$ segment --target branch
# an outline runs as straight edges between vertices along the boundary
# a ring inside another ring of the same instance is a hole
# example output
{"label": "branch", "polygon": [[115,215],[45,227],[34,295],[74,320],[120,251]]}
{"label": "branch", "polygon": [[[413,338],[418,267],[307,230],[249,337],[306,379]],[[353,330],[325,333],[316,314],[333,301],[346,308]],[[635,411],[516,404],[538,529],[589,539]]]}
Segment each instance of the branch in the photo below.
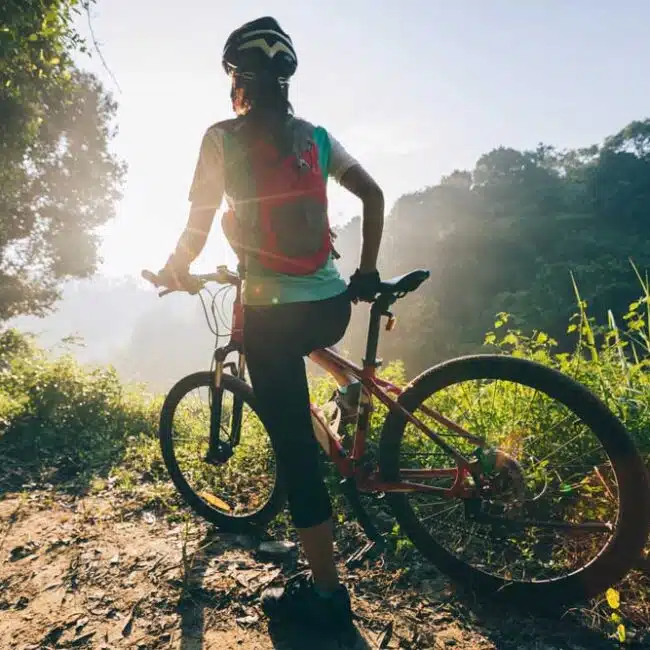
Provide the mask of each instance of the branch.
{"label": "branch", "polygon": [[97,53],[104,68],[108,73],[117,88],[119,93],[122,94],[121,88],[115,76],[107,64],[101,51],[94,32],[90,10],[91,1],[84,2],[84,6],[87,16],[88,25],[94,48]]}

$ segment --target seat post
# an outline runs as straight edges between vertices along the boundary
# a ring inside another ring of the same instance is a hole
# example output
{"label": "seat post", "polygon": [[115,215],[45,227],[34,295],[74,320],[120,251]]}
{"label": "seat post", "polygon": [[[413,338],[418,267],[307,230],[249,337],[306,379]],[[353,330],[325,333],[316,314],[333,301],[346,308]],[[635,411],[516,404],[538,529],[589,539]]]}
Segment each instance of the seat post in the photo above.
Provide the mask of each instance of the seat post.
{"label": "seat post", "polygon": [[377,359],[377,354],[379,338],[381,317],[387,306],[383,304],[384,302],[383,298],[379,298],[372,306],[370,313],[370,317],[365,356],[363,360],[363,366],[377,368],[380,364]]}

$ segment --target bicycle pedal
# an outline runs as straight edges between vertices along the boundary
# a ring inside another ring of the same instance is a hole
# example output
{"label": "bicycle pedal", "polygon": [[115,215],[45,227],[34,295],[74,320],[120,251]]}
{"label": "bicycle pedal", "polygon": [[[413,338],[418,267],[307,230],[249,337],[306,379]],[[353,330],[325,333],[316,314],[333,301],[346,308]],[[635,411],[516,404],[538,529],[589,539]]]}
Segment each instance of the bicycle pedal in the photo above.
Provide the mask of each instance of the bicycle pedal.
{"label": "bicycle pedal", "polygon": [[331,432],[340,437],[339,430],[342,426],[342,415],[340,407],[332,400],[323,405],[319,410],[327,424]]}

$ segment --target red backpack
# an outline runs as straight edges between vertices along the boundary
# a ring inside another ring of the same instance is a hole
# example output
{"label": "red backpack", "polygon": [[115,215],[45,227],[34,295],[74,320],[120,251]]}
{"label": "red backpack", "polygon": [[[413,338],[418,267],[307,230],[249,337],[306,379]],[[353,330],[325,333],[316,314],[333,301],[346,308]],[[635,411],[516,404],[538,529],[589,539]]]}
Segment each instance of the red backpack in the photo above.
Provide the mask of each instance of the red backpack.
{"label": "red backpack", "polygon": [[277,149],[271,138],[253,137],[244,126],[243,120],[237,119],[223,123],[224,137],[225,190],[233,211],[224,216],[224,230],[232,245],[244,258],[246,267],[251,259],[266,269],[280,273],[295,275],[309,275],[324,266],[332,250],[327,208],[326,181],[319,163],[319,151],[313,138],[314,126],[291,117],[287,124],[287,149],[283,152]]}

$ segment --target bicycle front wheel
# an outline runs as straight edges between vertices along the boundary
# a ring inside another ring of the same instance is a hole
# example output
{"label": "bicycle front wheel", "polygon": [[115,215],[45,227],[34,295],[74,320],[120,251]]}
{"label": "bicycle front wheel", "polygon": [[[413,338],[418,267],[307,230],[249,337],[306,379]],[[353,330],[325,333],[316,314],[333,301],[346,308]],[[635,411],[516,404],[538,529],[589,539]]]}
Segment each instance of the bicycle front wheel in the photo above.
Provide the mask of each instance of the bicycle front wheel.
{"label": "bicycle front wheel", "polygon": [[[398,399],[400,404],[467,457],[476,452],[476,446],[430,417],[433,409],[489,443],[495,465],[482,471],[479,484],[470,477],[463,498],[443,498],[443,494],[419,492],[386,494],[402,530],[422,553],[453,580],[513,602],[525,604],[568,604],[596,595],[622,578],[640,556],[648,535],[650,506],[649,475],[635,446],[623,425],[599,399],[578,382],[546,366],[522,359],[497,355],[481,355],[450,360],[421,374]],[[386,418],[380,444],[380,468],[385,481],[397,481],[403,469],[447,469],[427,474],[428,486],[449,488],[456,478],[454,463],[433,440],[395,410]]]}
{"label": "bicycle front wheel", "polygon": [[[224,373],[220,393],[213,392],[214,372],[198,372],[183,378],[171,390],[164,401],[161,413],[159,435],[164,462],[172,480],[184,500],[197,513],[226,531],[242,531],[251,525],[260,526],[267,524],[279,513],[285,503],[285,494],[280,481],[273,446],[266,430],[257,413],[252,387],[239,379]],[[213,429],[218,437],[210,443],[211,422],[216,413],[219,421]],[[218,453],[208,453],[218,445]],[[219,400],[217,411],[214,400]]]}

